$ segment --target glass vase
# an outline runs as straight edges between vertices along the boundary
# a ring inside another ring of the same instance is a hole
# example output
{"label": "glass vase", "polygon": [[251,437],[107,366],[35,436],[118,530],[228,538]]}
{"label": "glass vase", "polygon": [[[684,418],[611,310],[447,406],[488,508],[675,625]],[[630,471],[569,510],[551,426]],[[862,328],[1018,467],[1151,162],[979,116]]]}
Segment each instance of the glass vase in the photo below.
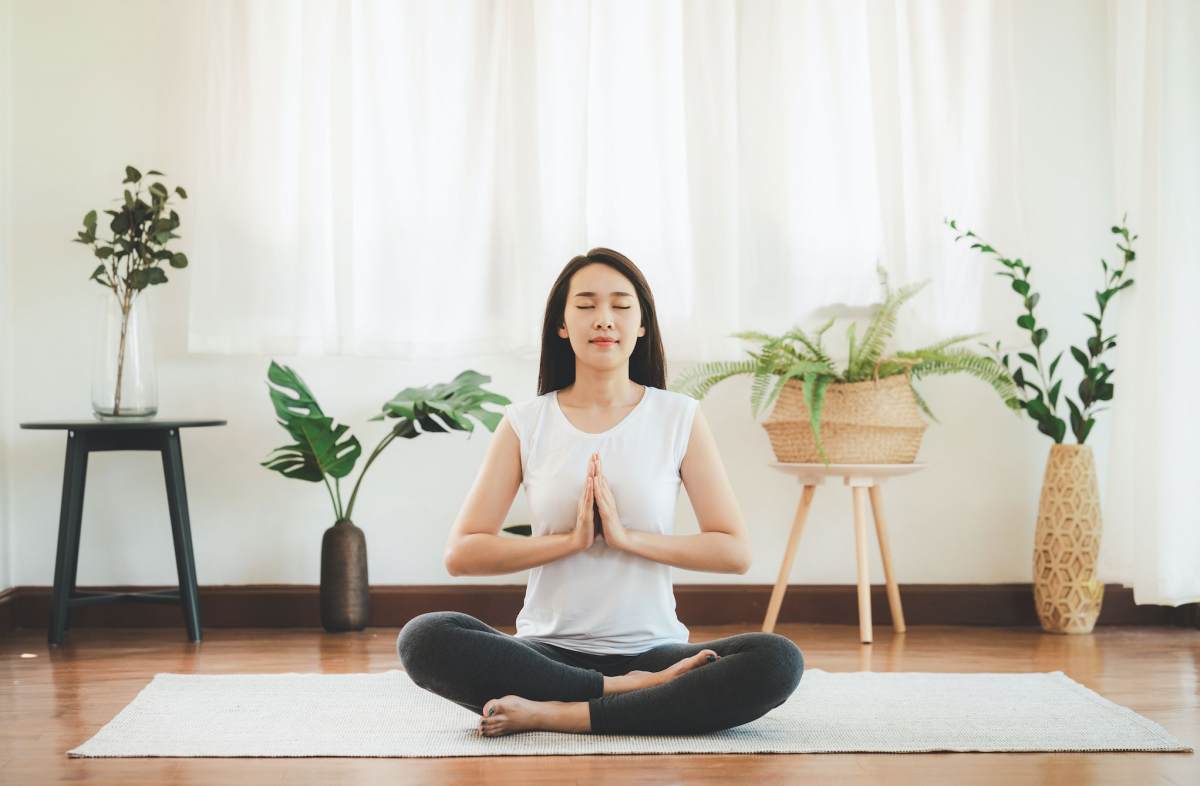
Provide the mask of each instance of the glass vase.
{"label": "glass vase", "polygon": [[153,419],[158,409],[157,383],[151,332],[144,292],[131,292],[128,309],[112,291],[103,291],[98,305],[92,378],[92,401],[94,416],[101,421],[141,421]]}

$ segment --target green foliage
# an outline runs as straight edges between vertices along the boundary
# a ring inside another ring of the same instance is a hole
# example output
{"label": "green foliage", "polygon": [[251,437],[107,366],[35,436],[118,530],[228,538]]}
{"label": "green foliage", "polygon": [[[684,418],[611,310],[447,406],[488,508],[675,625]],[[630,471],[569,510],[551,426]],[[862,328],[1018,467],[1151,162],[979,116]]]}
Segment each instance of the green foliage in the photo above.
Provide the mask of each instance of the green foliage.
{"label": "green foliage", "polygon": [[[89,211],[83,219],[84,231],[78,232],[74,242],[92,246],[94,254],[101,262],[88,278],[115,292],[126,314],[132,296],[149,286],[167,283],[168,279],[160,263],[165,262],[173,268],[182,269],[188,265],[186,255],[166,249],[170,240],[180,238],[174,232],[180,225],[180,218],[174,210],[170,210],[170,193],[164,184],[156,180],[147,187],[149,204],[141,198],[142,173],[128,165],[123,183],[134,183],[135,191],[123,190],[123,196],[112,200],[121,203],[120,210],[104,210],[112,217],[108,227],[113,234],[111,239],[97,238],[97,214],[95,210]],[[177,186],[174,191],[182,200],[187,198],[186,190]],[[160,171],[150,170],[146,175],[166,177]]]}
{"label": "green foliage", "polygon": [[897,327],[899,308],[929,284],[927,280],[891,291],[885,269],[876,265],[884,299],[861,338],[857,338],[856,323],[851,323],[847,330],[849,349],[846,370],[839,373],[824,347],[821,337],[836,321],[832,317],[811,337],[798,326],[778,336],[756,331],[743,331],[730,336],[760,344],[758,351],[746,350],[751,360],[707,362],[687,369],[669,386],[674,390],[701,399],[717,382],[739,374],[752,374],[751,410],[755,417],[773,403],[789,380],[797,379],[801,381],[817,448],[825,463],[829,463],[820,441],[820,421],[826,391],[829,384],[845,384],[909,373],[910,388],[920,409],[936,422],[936,417],[911,383],[920,376],[955,373],[969,373],[989,383],[1012,410],[1019,409],[1015,381],[1001,363],[962,348],[946,351],[950,346],[983,334],[957,336],[911,352],[898,352],[891,358],[884,358],[885,346]]}
{"label": "green foliage", "polygon": [[[1046,368],[1041,351],[1049,337],[1048,328],[1039,326],[1035,312],[1040,296],[1031,290],[1030,267],[1020,259],[1008,259],[970,230],[956,236],[955,241],[973,237],[971,248],[995,256],[1005,269],[995,274],[1011,279],[1011,288],[1021,296],[1025,313],[1017,317],[1016,324],[1029,332],[1034,353],[1019,352],[1017,357],[1038,375],[1041,386],[1026,378],[1025,367],[1018,367],[1011,376],[1022,391],[1031,390],[1032,396],[1022,395],[1017,404],[1038,424],[1038,430],[1062,444],[1068,424],[1056,414],[1062,380],[1055,381],[1055,374],[1062,352]],[[1116,335],[1103,336],[1103,319],[1109,301],[1122,290],[1132,285],[1134,281],[1125,275],[1128,266],[1136,257],[1132,245],[1137,236],[1130,236],[1128,228],[1124,226],[1126,215],[1121,226],[1111,226],[1111,233],[1122,236],[1115,245],[1123,254],[1122,267],[1111,269],[1102,258],[1103,289],[1095,293],[1099,315],[1084,314],[1094,327],[1094,334],[1085,341],[1087,352],[1075,346],[1069,346],[1072,355],[1082,368],[1083,378],[1078,387],[1079,404],[1064,395],[1069,410],[1070,427],[1079,445],[1084,443],[1095,421],[1094,414],[1104,409],[1093,409],[1096,403],[1113,399],[1114,385],[1107,380],[1115,372],[1099,359],[1103,353],[1116,345]],[[953,230],[961,232],[952,219],[945,223]],[[1000,360],[1007,370],[1009,359],[1006,355]]]}
{"label": "green foliage", "polygon": [[296,442],[276,449],[271,458],[260,464],[287,477],[314,482],[325,481],[338,520],[350,519],[361,482],[370,466],[385,448],[397,437],[411,439],[423,433],[453,430],[473,432],[474,424],[467,416],[477,419],[493,433],[503,415],[481,407],[486,401],[504,406],[512,402],[509,398],[481,389],[480,384],[491,381],[491,377],[469,370],[463,372],[450,382],[421,388],[407,388],[382,405],[382,412],[369,420],[379,421],[391,418],[397,421],[368,458],[355,484],[348,504],[343,510],[340,491],[340,479],[349,475],[362,451],[358,438],[346,434],[349,426],[337,425],[324,414],[311,391],[296,372],[272,361],[268,371],[269,391],[280,424]]}

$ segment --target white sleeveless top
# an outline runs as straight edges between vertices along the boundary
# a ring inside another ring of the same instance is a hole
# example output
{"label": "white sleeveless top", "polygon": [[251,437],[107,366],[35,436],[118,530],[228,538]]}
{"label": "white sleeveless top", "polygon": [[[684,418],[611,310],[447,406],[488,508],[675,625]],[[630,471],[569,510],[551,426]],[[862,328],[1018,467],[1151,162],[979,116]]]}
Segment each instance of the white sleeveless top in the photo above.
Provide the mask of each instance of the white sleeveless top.
{"label": "white sleeveless top", "polygon": [[[699,400],[680,393],[647,386],[641,400],[621,422],[603,433],[591,434],[572,426],[558,404],[556,391],[507,406],[503,409],[519,438],[524,490],[529,504],[533,537],[570,532],[575,526],[577,505],[583,489],[591,453],[598,450],[623,527],[672,536],[675,509],[682,481],[679,473]],[[688,643],[689,631],[676,617],[670,566],[609,547],[600,534],[589,549],[531,569],[523,608],[516,619],[517,636],[593,654],[637,654],[666,643]]]}

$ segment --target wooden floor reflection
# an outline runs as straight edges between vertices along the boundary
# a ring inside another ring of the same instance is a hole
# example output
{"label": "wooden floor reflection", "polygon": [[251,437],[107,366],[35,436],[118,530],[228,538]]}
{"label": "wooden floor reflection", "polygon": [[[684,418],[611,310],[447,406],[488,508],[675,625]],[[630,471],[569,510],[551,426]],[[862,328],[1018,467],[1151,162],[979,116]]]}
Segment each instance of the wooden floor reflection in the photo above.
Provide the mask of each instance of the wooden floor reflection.
{"label": "wooden floor reflection", "polygon": [[[87,740],[134,698],[156,673],[376,672],[399,667],[394,645],[398,629],[374,628],[355,634],[329,634],[313,629],[206,629],[203,644],[189,644],[181,629],[71,629],[60,647],[49,648],[44,631],[23,631],[0,639],[0,783],[28,784],[70,782],[114,784],[189,783],[248,783],[513,784],[787,783],[813,779],[845,783],[1064,784],[1200,784],[1200,754],[1111,753],[1089,754],[879,754],[509,757],[425,759],[69,759],[64,752]],[[1200,631],[1165,627],[1099,627],[1092,635],[1048,635],[1035,628],[910,626],[904,635],[878,625],[873,645],[858,644],[856,626],[780,624],[775,631],[795,641],[804,654],[806,667],[828,671],[1059,672],[1159,723],[1186,744],[1200,749]],[[747,626],[693,627],[692,641],[704,641],[755,629]]]}

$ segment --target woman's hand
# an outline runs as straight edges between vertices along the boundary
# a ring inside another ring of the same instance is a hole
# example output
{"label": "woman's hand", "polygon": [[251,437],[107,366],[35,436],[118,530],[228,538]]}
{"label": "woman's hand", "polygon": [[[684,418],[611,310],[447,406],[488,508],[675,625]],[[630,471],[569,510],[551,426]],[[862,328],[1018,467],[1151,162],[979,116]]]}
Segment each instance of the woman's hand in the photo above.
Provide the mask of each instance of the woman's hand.
{"label": "woman's hand", "polygon": [[602,463],[597,452],[593,457],[593,466],[592,473],[595,489],[594,495],[601,518],[603,535],[608,546],[621,550],[628,550],[629,542],[629,531],[621,523],[616,507],[615,499],[612,493],[606,477],[603,473]]}
{"label": "woman's hand", "polygon": [[596,529],[596,522],[594,512],[595,497],[594,490],[594,481],[592,475],[592,464],[589,468],[585,481],[583,490],[577,505],[577,518],[575,526],[571,533],[571,542],[576,551],[585,551],[593,545]]}

